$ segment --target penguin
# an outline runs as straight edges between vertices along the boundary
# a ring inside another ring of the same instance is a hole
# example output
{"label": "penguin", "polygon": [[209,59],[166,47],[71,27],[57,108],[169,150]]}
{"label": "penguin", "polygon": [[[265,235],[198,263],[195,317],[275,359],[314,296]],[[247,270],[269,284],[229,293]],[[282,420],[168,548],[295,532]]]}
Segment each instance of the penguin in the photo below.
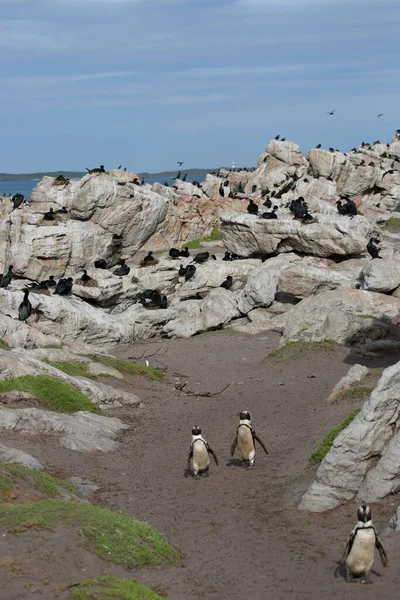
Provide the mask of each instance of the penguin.
{"label": "penguin", "polygon": [[[367,246],[367,250],[370,255],[373,259],[379,258],[380,259],[382,258],[379,254],[380,249],[374,244],[375,241],[376,245],[379,241],[373,238],[371,238],[368,243]],[[3,287],[1,283],[0,287]]]}
{"label": "penguin", "polygon": [[235,437],[231,446],[231,456],[233,457],[238,446],[239,454],[243,462],[243,466],[249,468],[253,467],[255,460],[255,440],[259,443],[267,455],[268,452],[265,446],[256,434],[251,424],[251,415],[249,411],[242,411],[240,414],[240,422],[236,432]]}
{"label": "penguin", "polygon": [[386,567],[388,563],[388,557],[380,539],[372,522],[371,510],[369,506],[364,505],[359,507],[357,513],[358,521],[349,536],[342,558],[342,565],[344,562],[346,569],[346,581],[350,582],[357,578],[364,583],[369,583],[369,573],[372,568],[374,560],[374,553],[375,547],[378,549],[383,567]]}
{"label": "penguin", "polygon": [[192,426],[192,441],[188,457],[188,469],[192,468],[194,476],[197,480],[201,476],[208,476],[210,461],[209,455],[211,454],[215,461],[216,465],[218,465],[218,461],[217,456],[201,434],[201,428],[198,426]]}
{"label": "penguin", "polygon": [[28,298],[29,294],[29,290],[27,288],[24,292],[24,298],[18,309],[19,315],[19,320],[22,321],[26,322],[27,319],[31,316],[32,310],[32,306]]}

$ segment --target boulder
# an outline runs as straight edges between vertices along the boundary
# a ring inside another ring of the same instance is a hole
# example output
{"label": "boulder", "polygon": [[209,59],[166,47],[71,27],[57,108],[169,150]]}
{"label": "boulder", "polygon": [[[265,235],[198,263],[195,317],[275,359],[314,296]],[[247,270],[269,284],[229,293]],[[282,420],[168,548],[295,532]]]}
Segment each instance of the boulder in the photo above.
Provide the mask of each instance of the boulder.
{"label": "boulder", "polygon": [[398,315],[400,311],[400,299],[391,297],[381,294],[355,289],[339,289],[331,291],[327,291],[304,299],[293,308],[289,315],[284,329],[281,343],[300,340],[309,341],[320,341],[326,339],[331,339],[342,344],[348,344],[363,343],[367,340],[380,338],[385,336],[391,324],[391,319]]}
{"label": "boulder", "polygon": [[376,227],[368,221],[365,217],[357,216],[352,219],[338,215],[317,215],[318,222],[306,225],[290,216],[285,217],[278,213],[278,220],[266,220],[250,214],[229,212],[221,214],[221,239],[229,251],[248,257],[258,253],[265,255],[295,251],[316,256],[325,257],[333,255],[349,255],[358,254],[364,251],[369,239]]}
{"label": "boulder", "polygon": [[[384,371],[375,389],[359,413],[347,428],[336,437],[331,448],[317,470],[315,480],[302,498],[299,509],[315,512],[330,510],[352,498],[358,493],[358,501],[371,502],[382,496],[399,489],[400,471],[400,454],[399,435],[396,425],[400,417],[400,361]],[[382,484],[382,492],[377,491]],[[383,460],[382,468],[378,467]]]}
{"label": "boulder", "polygon": [[385,293],[389,293],[396,289],[400,284],[400,265],[397,258],[391,259],[373,259],[368,262],[361,271],[359,276],[362,288],[371,291]]}
{"label": "boulder", "polygon": [[294,165],[298,166],[304,164],[304,157],[301,150],[299,146],[293,142],[289,141],[285,141],[271,140],[266,147],[266,152],[272,156],[280,161],[288,165]]}
{"label": "boulder", "polygon": [[42,464],[36,459],[30,455],[18,449],[8,447],[0,443],[0,463],[17,463],[22,465],[31,469],[39,470],[43,470]]}
{"label": "boulder", "polygon": [[86,412],[78,412],[72,415],[51,412],[36,408],[14,409],[5,408],[0,405],[0,429],[19,431],[25,435],[30,434],[43,436],[44,434],[56,434],[62,446],[74,450],[85,452],[92,452],[96,451],[109,452],[114,450],[116,446],[115,437],[128,427],[119,418],[108,417]]}
{"label": "boulder", "polygon": [[319,268],[309,265],[301,263],[295,263],[282,270],[278,283],[278,290],[299,298],[303,298],[323,292],[340,288],[355,288],[356,280],[347,274],[327,268]]}

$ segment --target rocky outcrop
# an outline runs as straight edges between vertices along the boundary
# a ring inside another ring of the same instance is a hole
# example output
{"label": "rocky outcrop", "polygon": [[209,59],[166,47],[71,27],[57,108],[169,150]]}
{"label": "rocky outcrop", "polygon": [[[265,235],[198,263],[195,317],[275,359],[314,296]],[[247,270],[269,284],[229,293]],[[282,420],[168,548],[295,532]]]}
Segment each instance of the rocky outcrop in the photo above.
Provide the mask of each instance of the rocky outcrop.
{"label": "rocky outcrop", "polygon": [[368,375],[369,371],[368,367],[359,364],[355,364],[350,368],[348,372],[335,386],[328,398],[328,402],[331,403],[336,401],[342,392],[347,390],[356,384],[359,383]]}
{"label": "rocky outcrop", "polygon": [[32,456],[18,449],[8,447],[0,443],[0,463],[17,463],[29,468],[37,470],[43,470],[42,464],[36,459]]}
{"label": "rocky outcrop", "polygon": [[250,214],[229,212],[221,215],[221,239],[228,250],[247,257],[257,254],[267,255],[295,251],[316,256],[325,257],[335,255],[350,255],[359,254],[365,250],[369,238],[372,234],[374,227],[367,219],[358,216],[353,219],[346,218],[339,215],[318,215],[318,222],[306,224],[278,212],[278,218],[274,220],[266,220]]}
{"label": "rocky outcrop", "polygon": [[400,490],[400,446],[399,441],[400,405],[400,362],[384,370],[376,388],[360,412],[346,429],[340,433],[334,441],[330,450],[318,468],[315,479],[301,501],[298,509],[319,512],[332,509],[357,495],[357,501],[364,503],[374,502],[388,494]]}
{"label": "rocky outcrop", "polygon": [[56,434],[61,445],[67,448],[84,452],[102,451],[107,452],[114,450],[116,446],[115,437],[128,427],[120,419],[113,417],[108,417],[86,412],[80,412],[70,415],[50,412],[36,408],[16,409],[5,408],[0,405],[0,429],[19,431],[25,434],[48,435]]}
{"label": "rocky outcrop", "polygon": [[376,292],[387,293],[391,292],[397,288],[400,284],[400,265],[397,258],[395,259],[387,259],[383,260],[379,259],[374,259],[368,262],[361,271],[359,278],[363,289]]}

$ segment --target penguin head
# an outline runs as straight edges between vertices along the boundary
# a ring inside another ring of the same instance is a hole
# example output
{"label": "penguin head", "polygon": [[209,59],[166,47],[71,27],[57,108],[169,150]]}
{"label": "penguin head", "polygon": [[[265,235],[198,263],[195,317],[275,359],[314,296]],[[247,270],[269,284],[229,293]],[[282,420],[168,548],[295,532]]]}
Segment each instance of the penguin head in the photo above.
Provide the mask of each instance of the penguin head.
{"label": "penguin head", "polygon": [[242,411],[239,416],[240,418],[240,420],[247,420],[251,421],[251,415],[249,411]]}
{"label": "penguin head", "polygon": [[201,428],[197,425],[192,427],[192,435],[197,436],[197,435],[201,435]]}
{"label": "penguin head", "polygon": [[359,507],[357,513],[358,521],[366,523],[372,519],[371,510],[369,506],[368,505],[364,505]]}

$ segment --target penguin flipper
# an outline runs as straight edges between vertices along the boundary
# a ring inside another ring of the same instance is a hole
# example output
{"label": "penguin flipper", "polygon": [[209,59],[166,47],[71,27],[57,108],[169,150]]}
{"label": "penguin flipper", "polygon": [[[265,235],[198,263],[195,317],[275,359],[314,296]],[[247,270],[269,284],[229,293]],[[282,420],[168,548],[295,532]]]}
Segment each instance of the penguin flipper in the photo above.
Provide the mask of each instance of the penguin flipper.
{"label": "penguin flipper", "polygon": [[207,444],[207,449],[209,453],[210,454],[212,455],[216,464],[217,465],[218,465],[218,461],[217,457],[212,448],[208,445]]}
{"label": "penguin flipper", "polygon": [[253,438],[258,442],[265,452],[267,455],[268,453],[268,452],[265,446],[258,436],[256,434],[254,430],[253,431]]}
{"label": "penguin flipper", "polygon": [[348,540],[347,541],[346,546],[341,559],[341,560],[342,565],[345,561],[351,550],[355,537],[355,530],[353,530],[349,536]]}
{"label": "penguin flipper", "polygon": [[230,451],[231,453],[231,457],[233,457],[235,453],[236,448],[238,440],[238,436],[237,431],[234,439],[231,445],[231,449]]}
{"label": "penguin flipper", "polygon": [[375,540],[375,545],[379,552],[381,560],[383,567],[386,567],[388,563],[388,558],[386,552],[380,539],[376,533]]}
{"label": "penguin flipper", "polygon": [[193,457],[193,445],[192,447],[191,445],[190,450],[187,461],[188,465],[189,467],[190,465],[191,460]]}

